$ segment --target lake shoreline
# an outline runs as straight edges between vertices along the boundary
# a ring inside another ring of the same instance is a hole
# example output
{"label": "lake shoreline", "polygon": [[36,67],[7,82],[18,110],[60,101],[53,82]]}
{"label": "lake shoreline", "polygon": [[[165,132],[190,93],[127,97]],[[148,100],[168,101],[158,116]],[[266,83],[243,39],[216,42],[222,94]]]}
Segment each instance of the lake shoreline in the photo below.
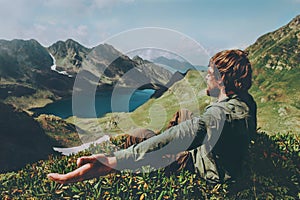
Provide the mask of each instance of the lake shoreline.
{"label": "lake shoreline", "polygon": [[[103,116],[107,113],[120,112],[131,112],[149,100],[156,90],[150,89],[145,89],[123,88],[119,88],[116,90],[99,90],[94,94],[90,94],[92,98],[90,100],[86,93],[75,97],[78,106],[78,100],[81,104],[76,108],[79,109],[82,116],[74,115],[73,111],[74,101],[74,96],[66,96],[60,99],[47,104],[42,107],[36,107],[28,109],[28,113],[29,111],[33,117],[37,117],[42,114],[51,115],[57,116],[64,119],[74,116],[86,118],[93,117],[99,117]],[[94,110],[94,114],[96,109],[96,116],[90,115]],[[90,101],[94,99],[95,97],[94,101]]]}

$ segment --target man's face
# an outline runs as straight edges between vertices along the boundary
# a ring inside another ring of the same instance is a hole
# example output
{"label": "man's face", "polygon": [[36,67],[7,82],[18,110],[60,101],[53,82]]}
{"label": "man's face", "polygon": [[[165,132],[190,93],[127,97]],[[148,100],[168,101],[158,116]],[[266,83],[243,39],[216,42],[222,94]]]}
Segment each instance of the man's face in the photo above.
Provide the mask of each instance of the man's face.
{"label": "man's face", "polygon": [[218,97],[220,93],[219,82],[217,81],[215,76],[214,75],[214,70],[213,68],[209,66],[208,68],[208,72],[206,76],[207,88],[206,92],[208,96],[217,97]]}

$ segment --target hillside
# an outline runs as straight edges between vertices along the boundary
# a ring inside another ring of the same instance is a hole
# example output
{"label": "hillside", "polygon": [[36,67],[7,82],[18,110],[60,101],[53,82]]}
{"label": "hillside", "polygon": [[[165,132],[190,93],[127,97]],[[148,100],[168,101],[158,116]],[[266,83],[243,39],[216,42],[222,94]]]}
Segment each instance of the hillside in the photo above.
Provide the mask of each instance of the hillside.
{"label": "hillside", "polygon": [[250,60],[253,66],[254,74],[254,82],[251,91],[253,93],[258,104],[258,124],[261,129],[268,132],[270,134],[275,134],[278,132],[292,132],[299,133],[300,129],[300,92],[298,88],[300,84],[300,30],[300,15],[299,15],[286,25],[272,32],[266,34],[257,39],[255,43],[246,49],[249,53]]}
{"label": "hillside", "polygon": [[77,131],[81,131],[80,130],[76,128],[74,124],[71,124],[67,122],[56,116],[43,114],[36,118],[36,120],[44,131],[47,136],[51,138],[55,142],[55,146],[58,147],[69,147],[78,146],[82,144],[82,141],[79,137],[79,135]]}
{"label": "hillside", "polygon": [[300,42],[300,15],[298,15],[290,22],[286,25],[272,32],[266,34],[258,38],[254,44],[247,48],[250,57],[254,65],[258,68],[263,68],[263,67],[276,70],[289,70],[299,68],[300,58],[299,44]]}
{"label": "hillside", "polygon": [[47,159],[49,154],[53,154],[55,153],[52,149],[52,145],[57,144],[55,140],[51,140],[48,136],[46,136],[43,130],[35,120],[34,120],[24,112],[17,111],[11,106],[0,103],[0,145],[0,172],[2,173],[8,171],[19,169],[29,163],[35,162],[41,159]]}

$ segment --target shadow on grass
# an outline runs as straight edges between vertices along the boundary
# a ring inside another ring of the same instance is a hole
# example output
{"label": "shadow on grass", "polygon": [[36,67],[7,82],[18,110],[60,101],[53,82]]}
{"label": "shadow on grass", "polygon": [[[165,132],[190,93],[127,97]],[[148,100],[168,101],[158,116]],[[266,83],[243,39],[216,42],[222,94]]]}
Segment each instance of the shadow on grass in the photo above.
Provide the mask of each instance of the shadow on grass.
{"label": "shadow on grass", "polygon": [[249,153],[243,164],[243,174],[236,181],[236,183],[229,186],[229,192],[228,196],[234,197],[238,199],[284,199],[288,198],[295,199],[299,198],[299,193],[300,189],[299,184],[300,179],[299,174],[300,159],[299,158],[299,139],[297,135],[290,134],[269,136],[264,133],[257,133],[254,137],[249,149]]}

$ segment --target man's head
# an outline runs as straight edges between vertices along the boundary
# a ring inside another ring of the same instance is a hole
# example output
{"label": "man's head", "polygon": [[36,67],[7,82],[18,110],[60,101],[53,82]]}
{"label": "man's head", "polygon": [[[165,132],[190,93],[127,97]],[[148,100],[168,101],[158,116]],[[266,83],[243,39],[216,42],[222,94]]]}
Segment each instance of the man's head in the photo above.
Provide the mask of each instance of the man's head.
{"label": "man's head", "polygon": [[219,94],[222,88],[224,88],[227,95],[234,94],[238,94],[247,92],[251,86],[252,82],[252,72],[251,65],[249,61],[245,52],[241,50],[226,50],[218,53],[213,56],[210,60],[207,78],[206,76],[208,86],[207,90],[207,94],[210,96],[218,97]]}

